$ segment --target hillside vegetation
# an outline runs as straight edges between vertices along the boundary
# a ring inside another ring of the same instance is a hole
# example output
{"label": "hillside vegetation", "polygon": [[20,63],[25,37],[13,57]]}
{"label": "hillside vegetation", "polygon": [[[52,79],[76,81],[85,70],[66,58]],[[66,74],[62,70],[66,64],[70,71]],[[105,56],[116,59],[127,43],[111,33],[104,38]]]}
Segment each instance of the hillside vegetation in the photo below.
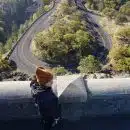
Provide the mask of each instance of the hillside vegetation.
{"label": "hillside vegetation", "polygon": [[[9,37],[17,31],[20,25],[20,24],[24,23],[25,19],[26,19],[26,15],[25,11],[28,6],[32,4],[32,0],[0,0],[0,71],[3,70],[9,66],[7,61],[3,59],[2,58],[2,54],[4,54],[6,50],[8,51],[11,47],[11,45],[9,45],[9,47],[7,44],[8,39],[10,39]],[[9,40],[11,43],[11,44],[15,41],[13,40]],[[15,39],[16,35],[15,37],[12,38]],[[5,46],[8,46],[8,48],[7,50],[7,47]]]}
{"label": "hillside vegetation", "polygon": [[87,7],[92,9],[100,11],[106,16],[111,19],[115,19],[116,23],[119,24],[124,23],[130,21],[130,0],[86,0],[86,3]]}
{"label": "hillside vegetation", "polygon": [[27,28],[31,26],[32,23],[44,13],[49,10],[52,6],[53,5],[49,5],[51,1],[52,0],[43,0],[43,2],[45,2],[44,6],[39,8],[36,12],[31,15],[29,19],[28,19],[22,24],[20,24],[19,28],[18,28],[12,32],[12,34],[8,39],[4,47],[5,52],[6,52],[12,48],[13,44],[15,44],[17,41],[27,29]]}
{"label": "hillside vegetation", "polygon": [[4,26],[4,20],[2,11],[0,9],[0,43],[3,43],[4,42],[6,38],[5,39],[5,34],[4,29],[5,31]]}
{"label": "hillside vegetation", "polygon": [[[5,53],[7,50],[8,52],[11,47],[11,44],[14,43],[17,36],[17,31],[20,27],[20,25],[24,23],[27,18],[26,13],[26,8],[32,4],[33,0],[18,0],[20,1],[16,0],[0,0],[0,49],[1,53]],[[8,45],[7,43],[9,42],[10,44]]]}
{"label": "hillside vegetation", "polygon": [[[101,23],[105,24],[103,26],[106,30],[111,36],[113,45],[108,56],[108,64],[110,65],[108,68],[116,72],[130,72],[130,33],[130,27],[127,26],[129,26],[130,18],[130,0],[100,0],[102,1],[96,0],[87,0],[86,3],[87,7],[91,9],[99,11],[105,19],[104,20],[106,21],[102,21],[99,23],[103,24]],[[109,18],[106,20],[105,20],[106,18],[105,17]],[[103,17],[102,19],[99,20],[103,20]],[[110,21],[112,22],[108,22],[109,21]],[[111,25],[109,24],[111,23]]]}
{"label": "hillside vegetation", "polygon": [[[59,5],[56,12],[55,12],[53,20],[55,20],[54,24],[47,30],[45,30],[42,32],[38,33],[35,37],[33,41],[33,50],[35,55],[46,61],[54,64],[59,65],[70,68],[72,68],[74,69],[79,63],[81,59],[86,57],[92,54],[93,50],[95,46],[94,40],[90,34],[86,27],[88,25],[87,24],[83,18],[83,16],[81,12],[77,10],[77,9],[74,3],[73,2],[69,2],[66,0]],[[93,59],[96,60],[96,58]]]}
{"label": "hillside vegetation", "polygon": [[109,56],[110,62],[112,65],[114,70],[120,72],[125,71],[123,72],[128,72],[126,71],[130,72],[130,27],[127,28],[119,29],[115,35],[114,39],[115,43],[114,42],[113,47],[111,51],[110,52]]}
{"label": "hillside vegetation", "polygon": [[[0,12],[1,12],[4,23],[4,30],[6,38],[7,39],[10,35],[13,32],[17,30],[18,27],[19,29],[20,24],[24,23],[24,22],[26,18],[26,13],[25,11],[28,6],[32,4],[32,0],[18,0],[20,1],[16,0],[0,0],[0,5],[1,7]],[[4,41],[6,40],[2,41],[2,42],[6,42]]]}

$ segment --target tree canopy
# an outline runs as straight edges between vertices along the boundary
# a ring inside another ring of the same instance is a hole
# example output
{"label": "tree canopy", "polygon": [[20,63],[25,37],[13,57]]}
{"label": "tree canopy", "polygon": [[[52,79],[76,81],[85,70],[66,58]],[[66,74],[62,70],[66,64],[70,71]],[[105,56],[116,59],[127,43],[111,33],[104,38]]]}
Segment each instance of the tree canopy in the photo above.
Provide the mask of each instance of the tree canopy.
{"label": "tree canopy", "polygon": [[109,55],[112,65],[113,65],[113,69],[117,71],[126,71],[124,72],[129,71],[130,71],[130,46],[128,45],[119,45],[115,47],[111,50],[111,51]]}
{"label": "tree canopy", "polygon": [[101,69],[100,62],[93,56],[91,55],[87,55],[89,56],[82,59],[81,60],[79,64],[78,70],[79,69],[81,73],[95,73],[95,72],[100,70]]}
{"label": "tree canopy", "polygon": [[130,1],[127,1],[129,2],[125,2],[127,3],[123,5],[120,9],[120,11],[122,14],[130,16]]}
{"label": "tree canopy", "polygon": [[109,54],[109,58],[110,62],[113,66],[113,69],[116,71],[130,71],[130,28],[126,28],[128,27],[121,29],[117,30],[119,31],[115,34],[115,37],[116,41],[115,39],[116,44],[113,45],[112,49]]}

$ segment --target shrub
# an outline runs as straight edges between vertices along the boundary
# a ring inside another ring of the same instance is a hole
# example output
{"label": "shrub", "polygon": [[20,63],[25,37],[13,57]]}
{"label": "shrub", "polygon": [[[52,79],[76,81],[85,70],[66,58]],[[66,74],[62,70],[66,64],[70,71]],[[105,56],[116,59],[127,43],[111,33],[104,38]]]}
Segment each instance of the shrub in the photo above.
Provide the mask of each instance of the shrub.
{"label": "shrub", "polygon": [[107,16],[107,17],[111,19],[114,18],[115,18],[115,17],[117,13],[118,12],[114,9],[110,8],[106,8],[103,10],[103,14]]}
{"label": "shrub", "polygon": [[50,7],[47,5],[44,6],[44,11],[46,11],[46,12],[50,10]]}
{"label": "shrub", "polygon": [[126,16],[122,14],[118,14],[115,20],[116,25],[117,24],[121,24],[127,22],[128,22],[127,17]]}
{"label": "shrub", "polygon": [[2,58],[2,54],[0,54],[0,70],[8,69],[9,67],[8,61]]}
{"label": "shrub", "polygon": [[116,40],[120,43],[125,44],[129,44],[130,46],[130,26],[129,28],[125,28],[121,29],[115,34]]}
{"label": "shrub", "polygon": [[70,72],[67,71],[69,70],[67,70],[63,67],[55,67],[57,68],[53,68],[53,73],[58,76],[64,75]]}
{"label": "shrub", "polygon": [[82,59],[81,59],[78,69],[78,71],[79,69],[81,73],[93,73],[100,70],[101,68],[100,63],[94,56],[90,55],[89,56]]}
{"label": "shrub", "polygon": [[130,16],[130,1],[127,2],[127,3],[123,5],[120,9],[120,12],[124,14],[125,15],[126,15]]}
{"label": "shrub", "polygon": [[125,71],[130,71],[130,46],[128,45],[119,45],[114,47],[113,47],[111,51],[110,52],[109,56],[112,66],[113,64],[113,69],[116,71],[123,71],[127,72]]}

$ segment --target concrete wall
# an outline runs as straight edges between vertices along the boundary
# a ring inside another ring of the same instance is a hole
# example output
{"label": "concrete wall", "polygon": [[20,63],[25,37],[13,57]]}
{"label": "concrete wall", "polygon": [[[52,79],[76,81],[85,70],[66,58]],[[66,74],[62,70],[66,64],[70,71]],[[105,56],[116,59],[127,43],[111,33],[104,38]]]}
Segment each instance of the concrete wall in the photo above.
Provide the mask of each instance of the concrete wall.
{"label": "concrete wall", "polygon": [[104,115],[121,114],[130,114],[130,79],[128,78],[123,78],[119,79],[104,79],[86,80],[86,82],[88,89],[89,92],[88,97],[87,104],[85,107],[85,114],[86,116],[91,115],[89,116]]}
{"label": "concrete wall", "polygon": [[[125,78],[117,79],[96,79],[90,80],[92,79],[86,80],[84,81],[82,77],[78,75],[74,75],[70,76],[63,76],[57,77],[57,80],[54,80],[53,88],[54,92],[59,98],[62,108],[62,114],[63,118],[70,120],[79,120],[83,117],[92,116],[96,116],[116,114],[130,114],[130,80],[129,78],[123,79]],[[5,120],[20,118],[28,118],[39,117],[37,110],[34,105],[33,101],[31,97],[31,90],[29,86],[29,81],[24,82],[24,81],[17,82],[11,81],[13,82],[0,82],[0,120],[2,120],[7,119]]]}

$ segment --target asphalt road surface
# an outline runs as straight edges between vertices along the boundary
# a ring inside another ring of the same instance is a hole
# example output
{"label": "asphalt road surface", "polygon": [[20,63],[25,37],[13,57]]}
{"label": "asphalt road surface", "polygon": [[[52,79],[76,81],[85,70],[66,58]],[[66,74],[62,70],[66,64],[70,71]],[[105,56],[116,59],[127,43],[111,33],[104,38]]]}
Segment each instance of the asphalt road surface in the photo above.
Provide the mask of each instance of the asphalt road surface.
{"label": "asphalt road surface", "polygon": [[89,21],[89,25],[94,33],[95,34],[92,34],[94,37],[100,41],[102,46],[105,46],[103,47],[109,50],[111,49],[112,45],[111,37],[110,37],[108,33],[103,30],[103,29],[99,24],[99,18],[100,16],[96,14],[92,11],[88,11],[88,9],[86,9],[86,7],[82,4],[83,0],[75,0],[77,4],[77,5],[80,9],[85,10],[86,14],[85,17],[86,15],[87,21],[88,23]]}
{"label": "asphalt road surface", "polygon": [[[95,118],[81,119],[81,121],[74,122],[74,123],[66,121],[64,121],[63,126],[62,124],[61,130],[130,130],[130,117],[106,117],[104,118]],[[19,121],[5,122],[1,122],[0,125],[0,129],[3,130],[42,130],[42,127],[41,127],[38,119],[34,120],[23,120]],[[58,128],[53,128],[55,129],[51,129],[54,130],[58,130]]]}

